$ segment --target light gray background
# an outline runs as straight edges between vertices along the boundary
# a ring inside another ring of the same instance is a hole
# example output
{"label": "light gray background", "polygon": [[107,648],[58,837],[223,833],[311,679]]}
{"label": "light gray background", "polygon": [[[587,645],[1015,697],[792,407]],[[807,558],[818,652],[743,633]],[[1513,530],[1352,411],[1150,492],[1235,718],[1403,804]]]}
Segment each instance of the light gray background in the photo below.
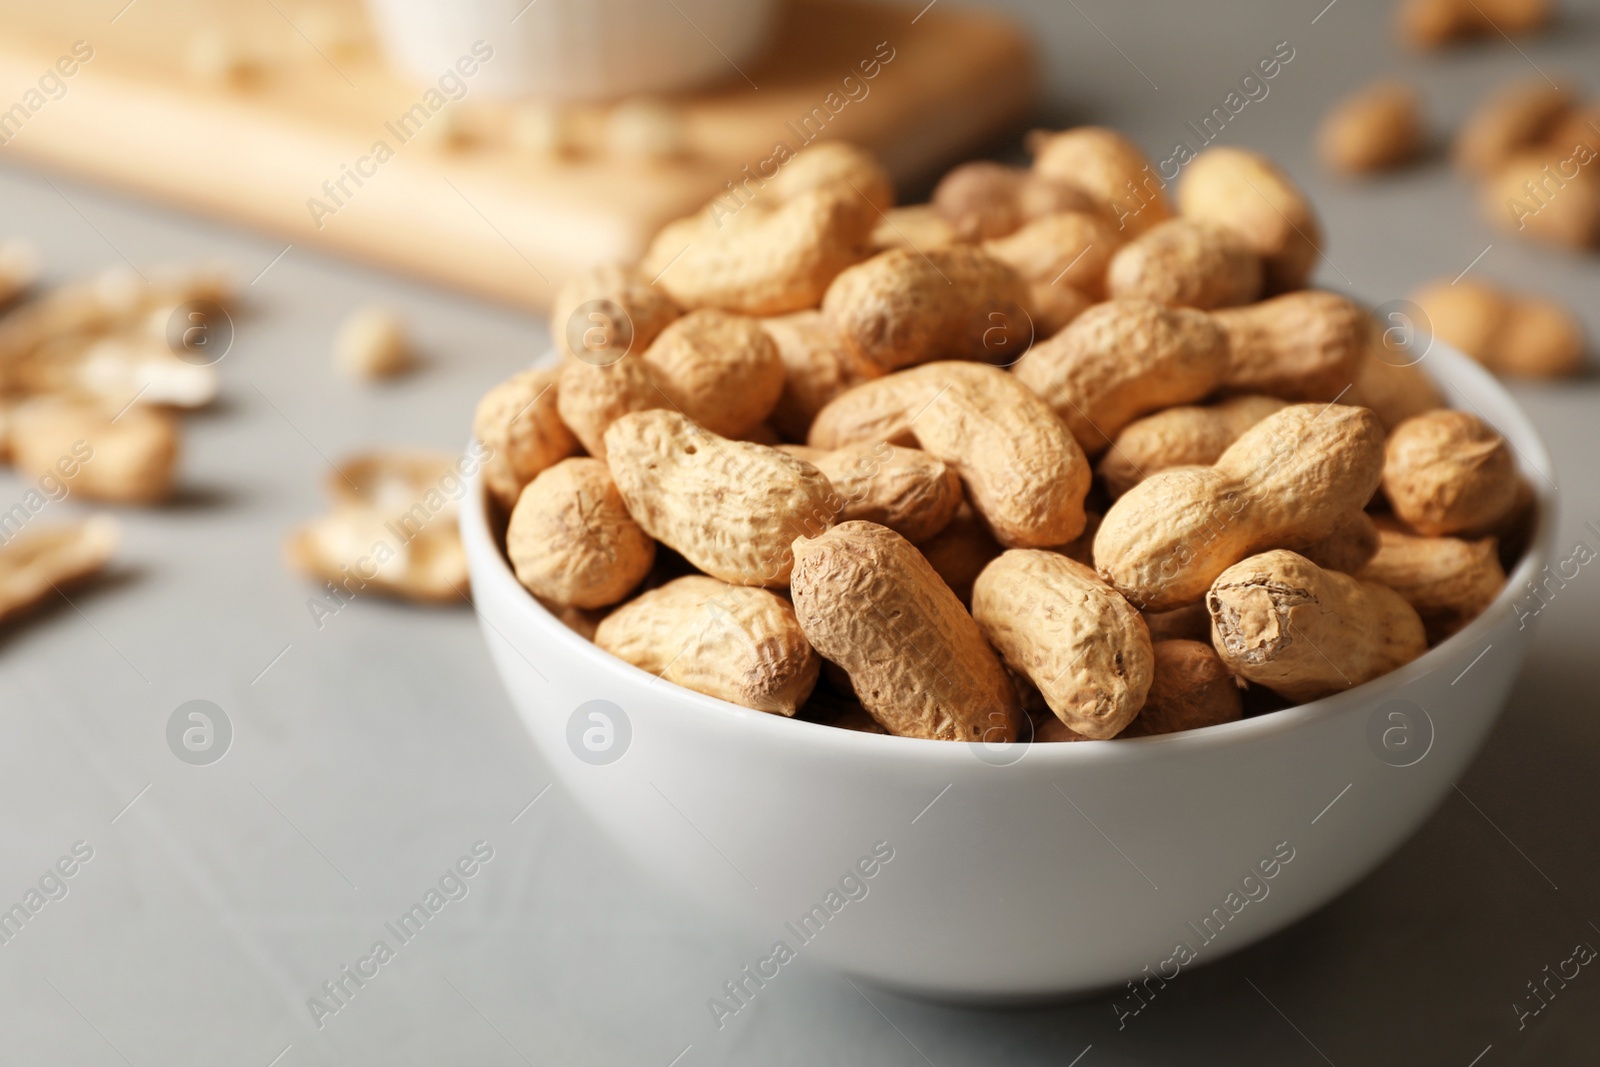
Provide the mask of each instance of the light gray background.
{"label": "light gray background", "polygon": [[[852,985],[800,962],[719,1033],[704,1001],[759,950],[680,902],[658,895],[556,788],[514,819],[548,782],[493,675],[472,613],[360,601],[316,629],[305,600],[314,591],[280,563],[280,540],[293,522],[318,512],[327,459],[370,444],[462,445],[475,397],[546,346],[539,320],[294,247],[251,285],[217,409],[188,420],[180,501],[153,511],[126,511],[127,544],[114,577],[37,620],[0,632],[0,904],[10,905],[79,839],[96,855],[0,955],[0,1062],[49,1065],[604,1064],[932,1064],[1559,1064],[1594,1063],[1600,1034],[1600,974],[1589,968],[1519,1032],[1511,1004],[1580,940],[1600,945],[1600,862],[1596,862],[1600,577],[1588,568],[1552,603],[1512,704],[1480,759],[1424,830],[1378,872],[1322,912],[1266,943],[1185,976],[1121,1032],[1104,998],[1042,1010],[980,1011],[931,1005]],[[1416,59],[1391,43],[1387,2],[1011,2],[1046,52],[1050,120],[1118,124],[1159,155],[1281,40],[1296,57],[1221,138],[1275,154],[1311,190],[1331,233],[1321,284],[1377,303],[1476,262],[1473,273],[1556,294],[1581,307],[1592,335],[1600,337],[1600,265],[1508,241],[1479,220],[1471,187],[1440,164],[1360,187],[1329,179],[1312,161],[1307,139],[1327,103],[1370,76],[1397,71],[1421,84],[1440,135],[1501,78],[1594,72],[1600,52],[1600,5],[1578,5],[1549,38]],[[31,236],[45,248],[53,278],[119,263],[222,259],[247,282],[285,245],[15,165],[0,149],[0,234]],[[470,888],[318,1032],[304,1003],[479,838],[496,850]],[[1561,477],[1563,546],[1600,515],[1594,463],[1600,393],[1592,381],[1515,388],[1546,434]],[[329,336],[351,306],[378,299],[403,308],[429,361],[419,375],[379,389],[351,386],[329,368]],[[163,740],[171,710],[194,697],[222,705],[237,731],[227,758],[208,768],[179,763]],[[0,505],[21,498],[24,483],[0,477]],[[78,513],[70,500],[44,517]]]}

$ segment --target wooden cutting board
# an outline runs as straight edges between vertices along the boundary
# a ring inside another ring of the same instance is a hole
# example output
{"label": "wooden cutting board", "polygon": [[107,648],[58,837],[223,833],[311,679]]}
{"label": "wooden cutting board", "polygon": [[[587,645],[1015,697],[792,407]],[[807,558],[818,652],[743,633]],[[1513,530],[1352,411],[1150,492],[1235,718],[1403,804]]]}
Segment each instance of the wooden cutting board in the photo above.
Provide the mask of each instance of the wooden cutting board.
{"label": "wooden cutting board", "polygon": [[[384,63],[358,0],[132,0],[0,0],[0,155],[77,173],[275,233],[295,244],[314,244],[522,306],[542,308],[565,275],[592,264],[636,258],[662,223],[689,213],[773,156],[777,144],[798,148],[809,136],[842,137],[875,150],[901,184],[912,184],[1011,130],[1027,116],[1036,84],[1031,52],[1018,29],[1000,18],[943,4],[922,9],[834,0],[793,0],[767,56],[715,86],[667,100],[680,119],[687,152],[673,161],[633,162],[603,149],[610,108],[584,105],[567,113],[577,151],[556,157],[513,144],[517,106],[472,93],[429,113],[428,86],[405,81]],[[195,57],[209,38],[251,57],[258,74],[239,85],[198,74]],[[877,76],[863,80],[860,64],[877,60]]]}

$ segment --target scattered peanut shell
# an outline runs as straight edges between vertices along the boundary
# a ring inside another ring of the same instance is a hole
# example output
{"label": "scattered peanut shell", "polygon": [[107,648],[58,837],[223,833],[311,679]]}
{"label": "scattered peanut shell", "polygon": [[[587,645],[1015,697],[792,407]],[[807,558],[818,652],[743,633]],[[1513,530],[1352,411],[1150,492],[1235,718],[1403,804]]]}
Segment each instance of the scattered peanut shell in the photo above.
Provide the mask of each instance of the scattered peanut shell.
{"label": "scattered peanut shell", "polygon": [[799,538],[794,544],[793,598],[796,615],[807,638],[820,654],[845,668],[858,699],[882,726],[897,735],[950,740],[1007,742],[1015,740],[1020,716],[1016,693],[1005,670],[976,623],[922,555],[909,542],[884,526],[848,521],[814,538]]}
{"label": "scattered peanut shell", "polygon": [[64,360],[58,366],[66,380],[40,391],[80,392],[101,399],[119,409],[130,400],[143,405],[188,409],[204,408],[216,399],[221,385],[214,366],[193,364],[177,357],[165,343],[152,338],[115,335],[99,339],[85,347],[75,360]]}
{"label": "scattered peanut shell", "polygon": [[440,518],[454,522],[460,493],[458,468],[468,462],[443,451],[407,449],[365,451],[346,458],[326,478],[324,488],[336,507],[373,509],[390,518],[405,522],[408,515],[415,521],[414,528],[402,532],[415,533],[424,525]]}
{"label": "scattered peanut shell", "polygon": [[467,565],[458,530],[458,505],[469,460],[441,452],[421,451],[366,452],[342,461],[325,484],[333,506],[331,512],[292,531],[284,545],[290,566],[333,587],[332,596],[340,601],[370,593],[435,604],[455,603],[467,600]]}
{"label": "scattered peanut shell", "polygon": [[25,614],[44,601],[60,595],[60,591],[97,574],[112,557],[120,539],[120,529],[112,519],[96,516],[86,521],[64,525],[12,531],[0,545],[0,623],[9,622]]}
{"label": "scattered peanut shell", "polygon": [[146,505],[161,502],[171,495],[179,452],[179,427],[176,419],[165,411],[134,405],[119,413],[101,404],[60,397],[42,397],[22,404],[12,412],[9,431],[12,460],[17,469],[29,477],[56,476],[85,498],[119,503]]}
{"label": "scattered peanut shell", "polygon": [[762,589],[731,585],[699,574],[677,578],[622,605],[600,622],[594,637],[596,645],[641,669],[698,692],[763,712],[792,716],[813,692],[821,664],[797,622],[795,609],[781,597]]}
{"label": "scattered peanut shell", "polygon": [[1053,551],[1012,549],[988,565],[979,577],[973,589],[972,614],[984,635],[1012,669],[1025,675],[1039,688],[1052,711],[1071,729],[1091,739],[1115,737],[1138,713],[1150,686],[1153,663],[1149,632],[1137,611],[1089,568]]}
{"label": "scattered peanut shell", "polygon": [[1212,620],[1214,649],[1232,672],[1298,702],[1306,702],[1362,684],[1410,662],[1428,649],[1423,625],[1415,610],[1397,593],[1387,587],[1320,568],[1292,551],[1276,550],[1248,558],[1222,572],[1211,587],[1206,601]]}
{"label": "scattered peanut shell", "polygon": [[353,510],[320,517],[293,531],[284,546],[290,565],[309,577],[332,584],[340,598],[370,592],[419,602],[445,604],[465,599],[468,579],[465,556],[458,539],[443,535],[425,537],[400,544],[379,513]]}

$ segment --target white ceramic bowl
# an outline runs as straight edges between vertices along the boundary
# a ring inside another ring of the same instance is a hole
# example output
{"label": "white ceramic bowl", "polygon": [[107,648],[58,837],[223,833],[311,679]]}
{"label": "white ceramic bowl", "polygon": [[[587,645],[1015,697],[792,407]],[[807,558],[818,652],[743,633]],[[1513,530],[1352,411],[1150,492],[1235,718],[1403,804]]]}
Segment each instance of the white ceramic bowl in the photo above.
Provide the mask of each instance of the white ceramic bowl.
{"label": "white ceramic bowl", "polygon": [[668,92],[723,78],[740,78],[736,68],[752,61],[766,44],[778,0],[411,0],[367,0],[379,35],[392,62],[416,81],[432,84],[481,40],[494,51],[470,80],[472,91],[501,96],[531,95],[561,100],[604,99],[636,93]]}
{"label": "white ceramic bowl", "polygon": [[[1510,440],[1538,492],[1539,525],[1532,546],[1491,608],[1457,635],[1398,671],[1344,693],[1291,709],[1179,735],[1113,742],[994,747],[863,734],[758,713],[680,688],[615,659],[566,628],[519,587],[491,536],[477,485],[463,509],[462,526],[477,605],[494,660],[534,740],[560,783],[647,872],[751,935],[751,975],[729,974],[753,998],[761,995],[757,981],[782,981],[781,940],[793,954],[884,985],[941,998],[1012,1001],[1083,992],[1159,973],[1168,979],[1266,936],[1326,903],[1373,869],[1428,818],[1484,741],[1516,676],[1530,637],[1511,608],[1546,560],[1553,531],[1551,468],[1543,445],[1520,409],[1489,375],[1459,354],[1435,350],[1425,362],[1460,408],[1478,411]],[[870,868],[874,877],[840,882],[876,846],[893,858]],[[734,1008],[726,990],[705,991]]]}

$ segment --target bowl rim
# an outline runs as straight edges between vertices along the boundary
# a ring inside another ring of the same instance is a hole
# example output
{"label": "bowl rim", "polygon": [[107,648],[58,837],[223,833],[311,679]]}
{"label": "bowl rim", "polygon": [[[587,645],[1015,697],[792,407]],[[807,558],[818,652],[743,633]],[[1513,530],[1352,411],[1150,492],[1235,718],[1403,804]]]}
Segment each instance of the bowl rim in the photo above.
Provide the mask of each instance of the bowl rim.
{"label": "bowl rim", "polygon": [[[1068,767],[1087,761],[1116,761],[1160,754],[1162,758],[1183,750],[1262,741],[1347,712],[1434,672],[1468,646],[1482,641],[1533,574],[1545,565],[1555,533],[1555,473],[1545,444],[1515,397],[1478,363],[1436,340],[1426,356],[1444,365],[1428,375],[1451,400],[1463,400],[1506,439],[1534,491],[1535,523],[1526,549],[1493,602],[1464,628],[1411,662],[1378,678],[1317,700],[1230,722],[1170,734],[1119,739],[1119,745],[1023,742],[1028,752],[994,766]],[[876,752],[877,757],[979,765],[969,750],[974,746],[1006,748],[982,742],[957,742],[857,731],[751,709],[668,682],[663,697],[706,713],[698,728],[742,733],[753,741],[768,735],[787,744]],[[470,477],[459,521],[473,584],[488,583],[513,594],[505,599],[520,620],[540,632],[540,644],[578,659],[585,669],[616,673],[634,685],[652,685],[665,680],[608,653],[566,625],[520,585],[490,527],[481,465]],[[1494,423],[1465,393],[1488,394],[1506,408],[1508,427]],[[489,621],[475,603],[480,618]]]}

